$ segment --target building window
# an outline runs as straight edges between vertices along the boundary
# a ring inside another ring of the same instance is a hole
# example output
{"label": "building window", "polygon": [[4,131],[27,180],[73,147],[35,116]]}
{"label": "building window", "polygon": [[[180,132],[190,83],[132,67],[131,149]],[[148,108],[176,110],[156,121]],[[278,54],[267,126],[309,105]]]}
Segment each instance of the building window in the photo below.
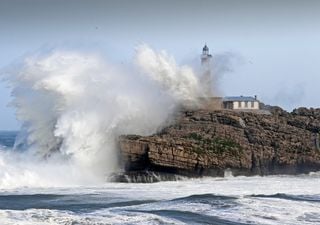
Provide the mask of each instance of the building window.
{"label": "building window", "polygon": [[248,108],[248,101],[245,101],[245,108]]}
{"label": "building window", "polygon": [[241,108],[241,102],[239,100],[238,104],[238,108]]}

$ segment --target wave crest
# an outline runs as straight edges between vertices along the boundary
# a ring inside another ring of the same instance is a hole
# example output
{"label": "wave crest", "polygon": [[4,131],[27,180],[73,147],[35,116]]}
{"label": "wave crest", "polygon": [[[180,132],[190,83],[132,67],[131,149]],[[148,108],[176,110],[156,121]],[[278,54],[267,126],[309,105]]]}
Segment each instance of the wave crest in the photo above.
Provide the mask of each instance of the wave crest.
{"label": "wave crest", "polygon": [[48,54],[39,54],[28,57],[19,64],[6,71],[6,77],[12,87],[13,105],[16,109],[18,120],[22,121],[21,141],[16,146],[23,146],[27,149],[28,159],[35,158],[40,159],[47,158],[47,160],[75,166],[79,170],[79,174],[89,171],[96,176],[104,177],[105,173],[111,173],[118,169],[116,140],[119,135],[131,133],[145,135],[152,134],[170,121],[170,116],[180,104],[194,103],[199,95],[199,85],[198,80],[192,69],[186,66],[178,66],[172,57],[162,52],[158,53],[144,45],[139,47],[134,61],[136,65],[129,68],[108,63],[106,59],[100,55],[73,51],[55,50]]}

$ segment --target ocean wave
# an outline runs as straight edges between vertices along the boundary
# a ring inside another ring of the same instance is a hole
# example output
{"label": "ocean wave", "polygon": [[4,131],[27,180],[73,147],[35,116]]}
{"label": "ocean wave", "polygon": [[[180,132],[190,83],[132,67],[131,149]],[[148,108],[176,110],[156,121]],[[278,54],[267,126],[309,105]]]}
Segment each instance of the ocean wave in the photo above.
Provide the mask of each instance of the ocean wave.
{"label": "ocean wave", "polygon": [[222,219],[218,217],[214,216],[210,216],[202,214],[200,214],[188,211],[170,210],[151,210],[149,211],[137,211],[135,212],[140,212],[154,214],[160,216],[173,218],[178,220],[187,224],[199,225],[204,224],[208,224],[212,225],[216,224],[217,225],[244,225],[247,223],[236,222],[225,219]]}
{"label": "ocean wave", "polygon": [[251,195],[248,197],[261,198],[272,198],[288,200],[297,201],[315,202],[320,202],[320,195],[292,195],[281,193],[276,193],[278,194],[266,195],[261,194],[255,195]]}
{"label": "ocean wave", "polygon": [[156,201],[150,200],[131,200],[117,199],[103,196],[99,195],[66,195],[44,194],[35,194],[33,195],[0,195],[0,210],[17,210],[38,209],[42,209],[61,210],[75,212],[79,213],[88,212],[92,212],[100,209],[104,209],[118,207],[123,207],[132,206],[151,203]]}
{"label": "ocean wave", "polygon": [[36,225],[77,225],[135,225],[143,224],[148,225],[162,225],[166,224],[177,225],[182,225],[186,224],[177,220],[168,218],[146,213],[125,212],[121,213],[118,212],[116,213],[109,211],[104,211],[103,214],[93,213],[82,214],[78,214],[68,211],[53,210],[43,209],[31,209],[22,211],[10,210],[0,210],[1,225],[31,225],[29,224]]}
{"label": "ocean wave", "polygon": [[192,195],[185,197],[174,199],[173,201],[193,201],[210,200],[233,200],[237,199],[237,197],[227,196],[220,195],[208,194],[202,194],[200,195]]}

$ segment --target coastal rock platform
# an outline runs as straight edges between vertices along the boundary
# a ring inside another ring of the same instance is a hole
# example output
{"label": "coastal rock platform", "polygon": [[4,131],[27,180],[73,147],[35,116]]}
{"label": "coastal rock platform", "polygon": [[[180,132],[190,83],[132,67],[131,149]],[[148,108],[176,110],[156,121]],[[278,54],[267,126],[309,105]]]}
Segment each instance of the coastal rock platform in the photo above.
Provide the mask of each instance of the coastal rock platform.
{"label": "coastal rock platform", "polygon": [[261,175],[306,173],[320,170],[320,148],[319,144],[320,122],[320,109],[299,108],[290,113],[285,111],[278,107],[270,107],[270,114],[264,114],[227,110],[206,110],[202,109],[181,111],[173,123],[156,134],[146,137],[134,135],[126,135],[119,138],[121,158],[126,172],[131,173],[135,172],[148,171],[177,174],[194,177],[207,176],[224,176],[226,170],[231,171],[233,175]]}

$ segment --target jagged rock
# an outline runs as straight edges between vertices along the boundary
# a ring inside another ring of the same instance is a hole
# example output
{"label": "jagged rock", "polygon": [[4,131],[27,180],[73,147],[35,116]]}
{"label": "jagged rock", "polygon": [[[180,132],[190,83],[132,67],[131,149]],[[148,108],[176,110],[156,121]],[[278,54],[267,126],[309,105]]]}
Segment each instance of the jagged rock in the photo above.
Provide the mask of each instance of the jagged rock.
{"label": "jagged rock", "polygon": [[110,182],[134,183],[151,183],[163,181],[177,181],[185,179],[185,177],[177,175],[170,173],[165,173],[149,171],[136,171],[130,172],[131,171],[128,172],[113,174],[106,179]]}
{"label": "jagged rock", "polygon": [[159,133],[148,137],[144,137],[133,135],[120,137],[119,141],[122,159],[124,163],[126,171],[157,171],[192,176],[201,176],[205,175],[218,176],[223,176],[225,170],[230,168],[234,175],[244,175],[293,174],[320,170],[320,151],[319,147],[320,117],[320,109],[313,109],[299,108],[289,113],[278,107],[269,107],[271,114],[261,114],[249,112],[241,112],[222,110],[218,111],[200,110],[183,112],[177,117],[176,122]]}

